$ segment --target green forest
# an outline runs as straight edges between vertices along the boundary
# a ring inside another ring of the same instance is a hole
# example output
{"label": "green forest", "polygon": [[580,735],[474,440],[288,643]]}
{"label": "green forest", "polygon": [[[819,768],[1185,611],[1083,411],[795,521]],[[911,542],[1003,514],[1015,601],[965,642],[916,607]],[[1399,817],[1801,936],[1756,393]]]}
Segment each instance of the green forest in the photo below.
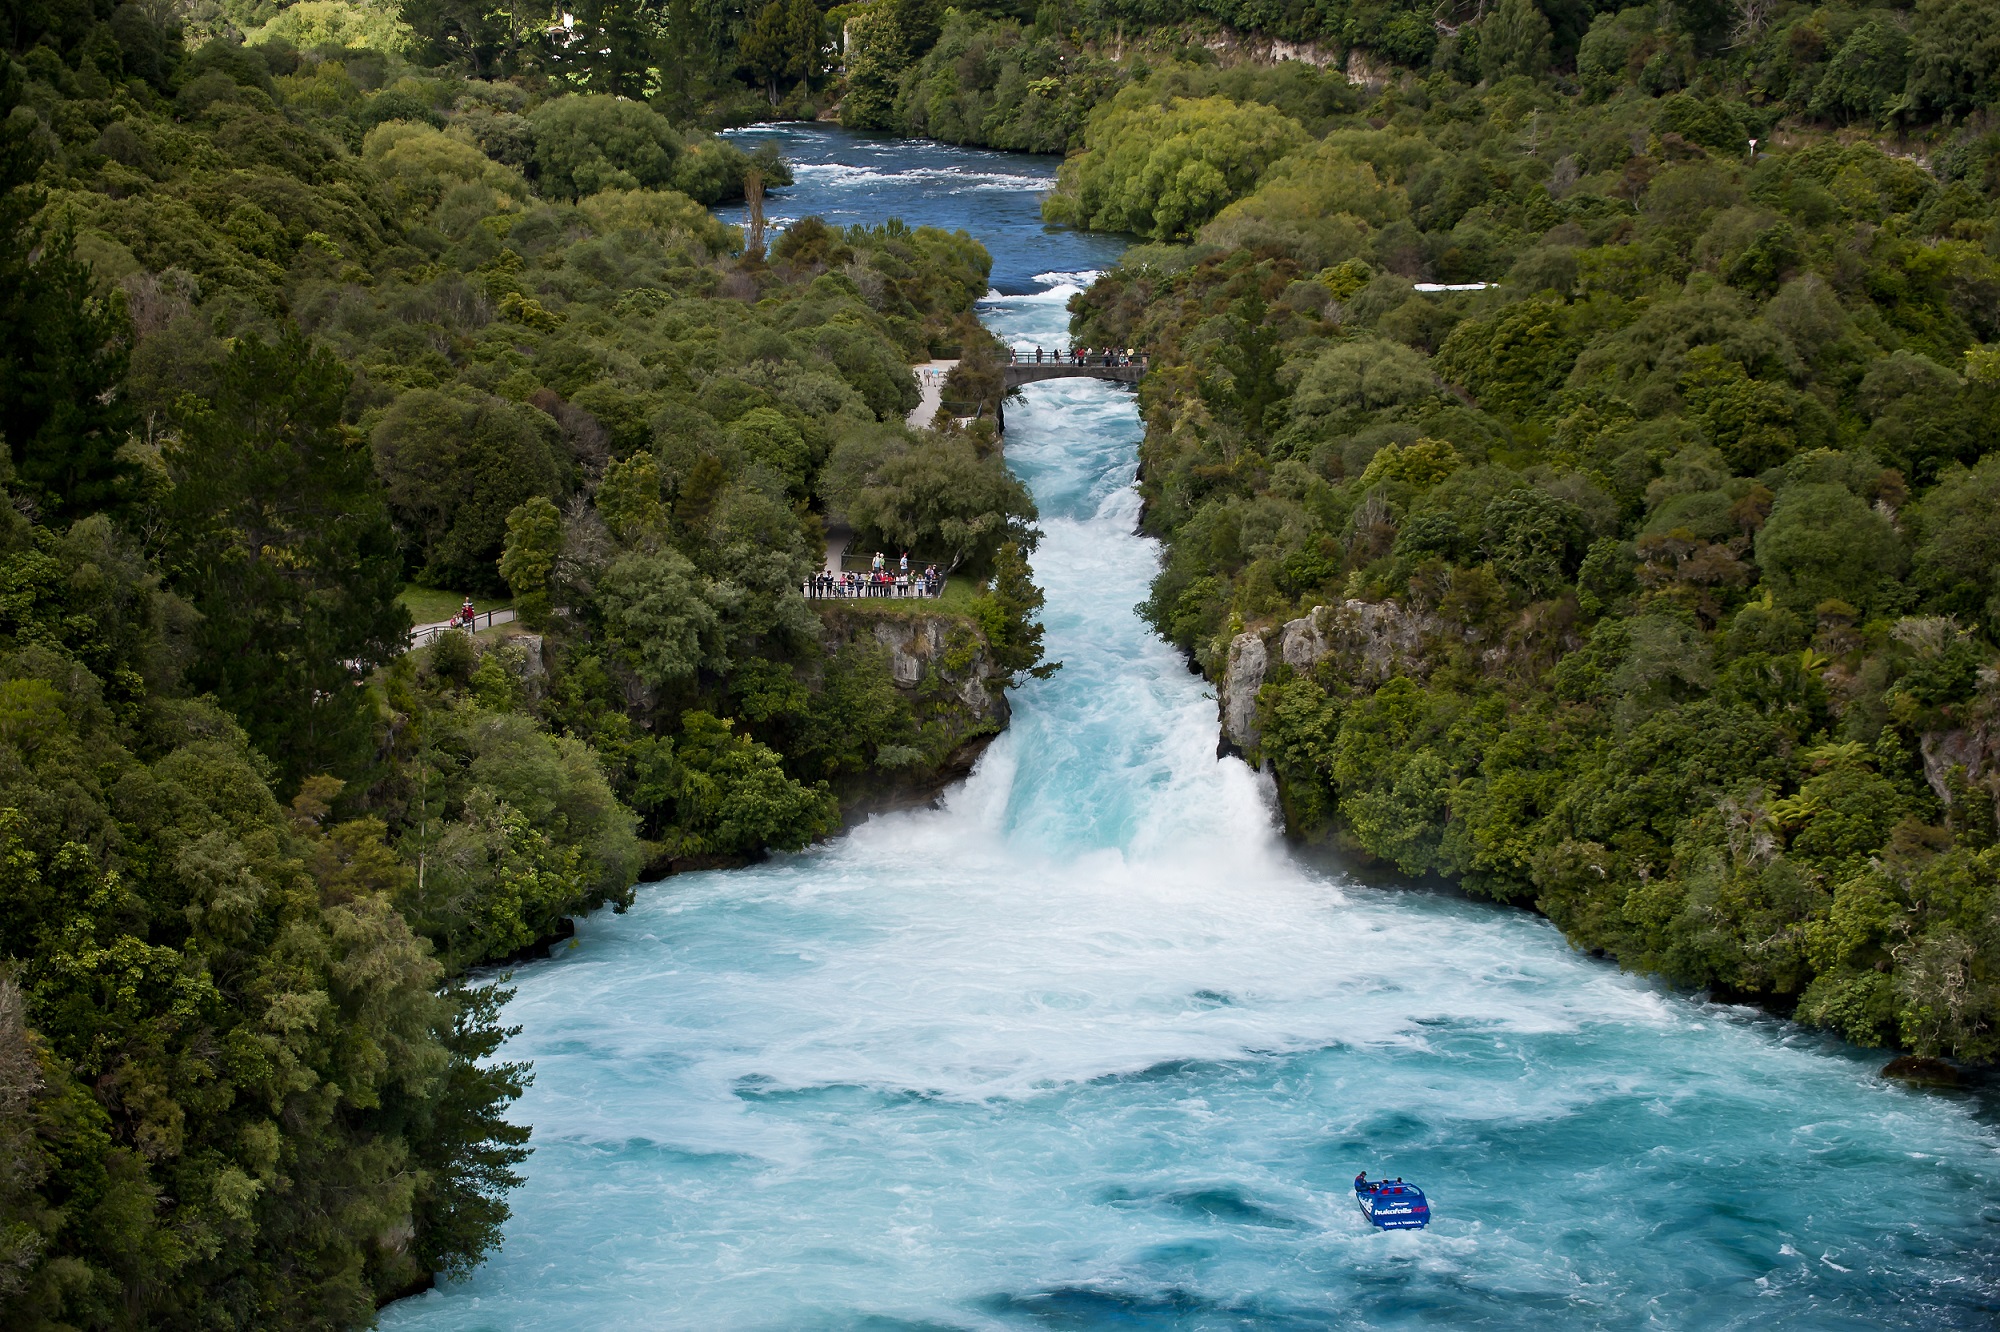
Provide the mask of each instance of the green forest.
{"label": "green forest", "polygon": [[1155,366],[1142,388],[1145,521],[1169,552],[1144,614],[1243,706],[1245,756],[1276,771],[1291,831],[1548,914],[1576,945],[1719,996],[1762,1004],[1860,1043],[1980,1062],[2000,1051],[2000,850],[1995,847],[2000,552],[2000,11],[1984,5],[1635,7],[1592,15],[1508,0],[1422,52],[1382,45],[1366,82],[1308,69],[1162,64],[1094,108],[1044,215],[1146,239],[1074,306],[1078,343],[1146,346]]}
{"label": "green forest", "polygon": [[[1580,948],[1873,1044],[1980,1062],[2000,1048],[2000,836],[1994,823],[2000,605],[2000,13],[1977,0],[1827,5],[1741,0],[1620,8],[1595,1],[1023,4],[953,9],[925,0],[607,3],[551,12],[440,0],[199,0],[180,9],[64,0],[10,5],[0,81],[0,860],[0,1321],[10,1328],[367,1326],[380,1302],[471,1267],[496,1243],[529,1136],[503,1116],[533,1071],[504,1059],[504,972],[649,876],[805,847],[872,799],[948,776],[1005,719],[1000,686],[1042,672],[1031,500],[1000,458],[996,346],[972,316],[991,263],[969,236],[901,225],[726,227],[708,209],[784,187],[788,166],[715,131],[773,116],[1068,156],[1046,217],[1140,242],[1073,307],[1079,343],[1145,347],[1144,522],[1167,550],[1146,616],[1225,688],[1259,642],[1245,757],[1274,769],[1293,833],[1548,914]],[[875,608],[819,609],[798,597],[832,522],[953,569],[938,658],[899,688]],[[515,626],[409,648],[410,612],[449,595],[512,604]],[[912,361],[963,356],[946,396],[982,419],[914,431]]]}
{"label": "green forest", "polygon": [[[0,523],[0,1323],[10,1328],[363,1326],[383,1300],[471,1267],[496,1243],[529,1134],[503,1117],[533,1073],[503,1057],[504,964],[560,944],[578,914],[628,904],[640,877],[797,849],[840,828],[845,806],[883,790],[920,790],[1005,721],[999,688],[1040,663],[1030,498],[1004,469],[989,422],[915,431],[913,361],[970,350],[956,398],[997,394],[991,347],[970,313],[991,261],[963,232],[797,222],[771,243],[706,209],[789,183],[788,168],[598,78],[528,74],[399,42],[296,45],[278,33],[201,39],[148,7],[86,3],[10,9],[0,72],[0,427],[7,444]],[[865,611],[817,612],[798,591],[823,560],[827,517],[953,570],[954,598],[928,615],[945,647],[903,688]],[[410,647],[406,589],[512,603],[515,625]]]}

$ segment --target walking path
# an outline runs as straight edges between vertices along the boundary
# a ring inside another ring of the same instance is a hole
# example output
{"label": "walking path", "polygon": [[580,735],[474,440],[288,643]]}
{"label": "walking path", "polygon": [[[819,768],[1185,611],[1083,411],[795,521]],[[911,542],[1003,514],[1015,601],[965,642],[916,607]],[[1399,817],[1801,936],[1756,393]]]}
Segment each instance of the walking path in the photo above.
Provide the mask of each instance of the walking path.
{"label": "walking path", "polygon": [[833,523],[826,527],[826,550],[824,571],[838,576],[842,571],[844,558],[853,538],[853,531],[843,524]]}
{"label": "walking path", "polygon": [[958,364],[956,359],[932,360],[913,367],[919,378],[922,395],[919,405],[908,414],[907,422],[912,428],[923,429],[929,427],[941,404],[942,383],[946,374]]}
{"label": "walking path", "polygon": [[[413,626],[410,641],[412,647],[421,646],[444,632],[460,627],[456,619]],[[474,619],[474,631],[512,622],[517,618],[513,610],[475,612]]]}

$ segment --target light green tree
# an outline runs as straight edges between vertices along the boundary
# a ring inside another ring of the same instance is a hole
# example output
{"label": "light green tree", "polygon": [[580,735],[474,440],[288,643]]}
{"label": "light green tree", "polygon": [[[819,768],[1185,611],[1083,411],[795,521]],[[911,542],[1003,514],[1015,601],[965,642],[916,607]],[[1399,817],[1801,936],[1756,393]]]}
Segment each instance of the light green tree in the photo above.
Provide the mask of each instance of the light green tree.
{"label": "light green tree", "polygon": [[1225,98],[1173,99],[1163,108],[1146,96],[1122,95],[1093,119],[1084,151],[1063,164],[1057,189],[1042,205],[1045,218],[1095,230],[1130,232],[1158,240],[1183,240],[1234,200],[1251,192],[1265,167],[1309,142],[1299,122],[1261,103],[1240,104]]}
{"label": "light green tree", "polygon": [[720,624],[720,616],[704,595],[703,581],[691,561],[672,549],[655,552],[631,552],[614,561],[602,575],[597,591],[613,646],[630,662],[641,680],[655,689],[687,681],[707,661],[706,642]]}
{"label": "light green tree", "polygon": [[677,818],[672,837],[682,854],[738,855],[767,846],[794,852],[838,827],[838,806],[824,781],[807,785],[788,776],[776,751],[733,730],[731,722],[706,712],[692,711],[682,714],[682,731],[673,745],[676,768],[672,785]]}
{"label": "light green tree", "polygon": [[545,496],[535,496],[517,506],[507,517],[507,535],[498,570],[513,593],[520,616],[531,628],[544,628],[551,609],[550,581],[562,544],[562,519],[554,504]]}
{"label": "light green tree", "polygon": [[538,184],[543,192],[572,200],[607,189],[671,188],[683,147],[681,138],[670,124],[645,104],[603,95],[574,95],[551,100],[529,115],[536,137],[535,160]]}
{"label": "light green tree", "polygon": [[608,465],[594,499],[597,512],[615,536],[628,541],[651,535],[656,537],[664,532],[665,517],[658,466],[652,454],[642,449],[624,460],[615,460]]}
{"label": "light green tree", "polygon": [[765,466],[789,483],[794,490],[802,492],[812,460],[810,449],[798,427],[782,413],[772,408],[760,407],[751,409],[729,425],[727,433],[750,459]]}

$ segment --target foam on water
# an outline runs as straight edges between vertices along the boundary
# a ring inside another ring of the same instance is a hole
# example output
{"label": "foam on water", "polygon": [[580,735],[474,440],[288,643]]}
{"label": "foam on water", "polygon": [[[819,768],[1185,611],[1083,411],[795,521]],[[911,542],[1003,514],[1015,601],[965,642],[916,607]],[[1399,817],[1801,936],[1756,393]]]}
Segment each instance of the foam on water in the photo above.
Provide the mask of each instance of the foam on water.
{"label": "foam on water", "polygon": [[[878,224],[894,216],[913,226],[927,225],[968,230],[985,242],[994,259],[992,286],[1001,293],[1028,294],[1050,288],[1035,275],[1058,269],[1074,278],[1110,263],[1124,246],[1116,237],[1082,235],[1049,227],[1040,219],[1040,202],[1054,182],[1057,158],[1022,154],[1006,154],[870,135],[828,127],[787,124],[752,126],[730,132],[730,137],[747,148],[774,142],[793,165],[796,184],[771,193],[766,211],[790,220],[814,214],[835,225]],[[742,223],[743,207],[716,210],[727,221]]]}
{"label": "foam on water", "polygon": [[[1129,390],[1094,380],[1033,385],[1009,412],[1008,459],[1036,490],[1046,534],[1036,558],[1057,676],[1019,691],[1014,725],[942,808],[875,818],[841,841],[744,871],[686,876],[644,889],[632,912],[583,921],[575,950],[519,974],[510,1057],[533,1059],[537,1080],[518,1108],[537,1146],[501,1252],[467,1280],[391,1308],[394,1329],[1651,1328],[1850,1328],[1990,1326],[2000,1284],[1992,1255],[1994,1136],[1972,1102],[1914,1094],[1879,1082],[1874,1059],[1746,1011],[1692,1002],[1572,952],[1545,921],[1444,896],[1366,888],[1298,861],[1277,836],[1268,783],[1216,753],[1213,699],[1135,616],[1159,552],[1134,534],[1136,420]],[[1355,1213],[1348,1181],[1362,1167],[1420,1180],[1438,1218],[1427,1232],[1373,1233]],[[986,320],[1004,339],[1053,345],[1065,339],[1061,304],[1034,298],[989,302]]]}

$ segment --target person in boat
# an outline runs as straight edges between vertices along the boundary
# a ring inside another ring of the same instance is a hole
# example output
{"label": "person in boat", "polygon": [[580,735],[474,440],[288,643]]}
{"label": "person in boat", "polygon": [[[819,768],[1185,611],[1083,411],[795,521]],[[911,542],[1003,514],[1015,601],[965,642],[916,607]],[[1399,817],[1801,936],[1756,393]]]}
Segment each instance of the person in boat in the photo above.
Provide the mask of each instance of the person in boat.
{"label": "person in boat", "polygon": [[1375,1186],[1369,1184],[1365,1170],[1357,1174],[1355,1181],[1356,1192],[1363,1192],[1372,1191]]}

